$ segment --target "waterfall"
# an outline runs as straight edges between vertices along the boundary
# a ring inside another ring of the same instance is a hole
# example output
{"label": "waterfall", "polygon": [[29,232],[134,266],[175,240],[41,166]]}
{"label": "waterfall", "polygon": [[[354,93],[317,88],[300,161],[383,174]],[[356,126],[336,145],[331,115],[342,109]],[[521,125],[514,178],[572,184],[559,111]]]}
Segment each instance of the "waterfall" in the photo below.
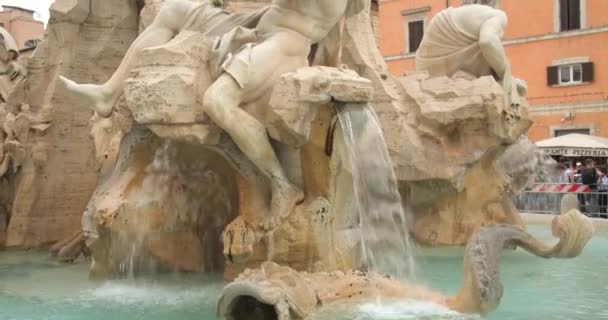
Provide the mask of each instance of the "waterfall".
{"label": "waterfall", "polygon": [[362,266],[372,270],[400,278],[414,278],[415,264],[412,245],[410,241],[406,216],[403,206],[394,169],[377,115],[369,104],[355,103],[343,103],[338,105],[339,122],[343,133],[344,143],[340,156],[345,167],[351,172],[353,187],[353,203],[352,207],[358,217],[358,221],[360,233]]}

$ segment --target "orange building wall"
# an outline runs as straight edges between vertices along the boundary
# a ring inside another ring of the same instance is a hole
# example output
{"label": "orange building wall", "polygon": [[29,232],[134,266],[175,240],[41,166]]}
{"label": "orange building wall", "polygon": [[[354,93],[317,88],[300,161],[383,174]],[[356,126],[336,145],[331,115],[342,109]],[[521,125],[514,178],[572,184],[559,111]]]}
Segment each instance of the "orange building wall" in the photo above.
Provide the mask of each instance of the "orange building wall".
{"label": "orange building wall", "polygon": [[44,35],[44,23],[33,19],[32,13],[15,9],[11,9],[5,8],[6,11],[0,12],[0,23],[4,24],[4,28],[13,36],[19,49],[25,48],[25,42],[29,40],[42,40]]}
{"label": "orange building wall", "polygon": [[526,1],[524,6],[520,0],[505,0],[500,2],[500,9],[507,12],[509,19],[508,28],[505,35],[505,39],[510,39],[533,35],[538,35],[550,33],[554,32],[554,15],[553,4],[554,0],[538,0]]}
{"label": "orange building wall", "polygon": [[431,14],[429,17],[446,8],[446,0],[379,0],[379,6],[380,37],[382,40],[380,44],[381,51],[385,56],[390,55],[394,55],[405,54],[404,49],[405,37],[403,25],[404,21],[401,12],[405,10],[431,6]]}
{"label": "orange building wall", "polygon": [[[529,86],[528,98],[531,104],[553,104],[579,102],[608,99],[608,32],[584,36],[516,44],[506,46],[506,52],[512,64],[513,75],[527,81]],[[594,64],[595,74],[595,79],[593,83],[573,86],[551,87],[547,85],[546,67],[551,65],[554,60],[582,56],[589,57]]]}
{"label": "orange building wall", "polygon": [[[551,129],[556,127],[573,128],[587,126],[592,129],[591,134],[608,137],[608,107],[603,107],[594,112],[593,110],[577,111],[573,120],[563,120],[565,111],[552,113],[545,110],[547,106],[603,101],[608,106],[608,29],[597,33],[564,37],[565,33],[555,33],[554,0],[499,0],[499,7],[509,15],[509,24],[505,36],[505,49],[512,65],[513,76],[526,80],[529,86],[528,97],[531,104],[531,112],[535,123],[528,134],[533,141],[551,137]],[[381,43],[380,47],[392,74],[399,76],[415,70],[414,54],[405,52],[405,40],[402,11],[426,7],[431,7],[426,23],[438,12],[446,8],[446,0],[385,0],[379,2]],[[594,63],[595,79],[592,83],[573,86],[551,87],[547,85],[547,69],[555,60],[587,56]],[[583,29],[608,28],[608,0],[587,0],[586,22]],[[449,0],[449,5],[457,7],[461,0]],[[535,105],[545,107],[543,112],[534,112]],[[555,39],[542,39],[555,36],[560,36]],[[575,34],[580,31],[575,31],[567,34]]]}
{"label": "orange building wall", "polygon": [[539,141],[552,136],[552,127],[559,126],[560,129],[567,128],[576,128],[582,125],[586,127],[590,127],[590,134],[599,136],[608,137],[608,110],[601,112],[588,112],[578,113],[574,119],[570,120],[565,120],[563,114],[558,112],[554,114],[534,116],[534,126],[528,131],[528,137],[533,141]]}
{"label": "orange building wall", "polygon": [[587,14],[587,27],[596,27],[603,26],[608,24],[608,1],[602,0],[587,0],[587,5],[588,9]]}
{"label": "orange building wall", "polygon": [[14,36],[17,46],[21,49],[25,48],[25,42],[29,40],[42,40],[44,33],[44,24],[41,22],[38,23],[29,21],[19,20],[15,20],[11,23],[9,32]]}

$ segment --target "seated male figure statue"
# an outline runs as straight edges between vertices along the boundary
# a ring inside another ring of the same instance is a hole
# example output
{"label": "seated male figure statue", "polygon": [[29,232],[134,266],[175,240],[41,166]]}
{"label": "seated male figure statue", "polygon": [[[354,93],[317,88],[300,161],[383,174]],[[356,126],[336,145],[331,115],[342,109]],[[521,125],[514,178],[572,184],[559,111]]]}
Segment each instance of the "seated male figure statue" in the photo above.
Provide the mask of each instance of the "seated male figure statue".
{"label": "seated male figure statue", "polygon": [[515,89],[513,85],[510,65],[501,41],[507,26],[508,19],[503,11],[493,8],[493,0],[463,0],[463,6],[455,8],[449,8],[441,12],[434,17],[426,31],[416,55],[416,69],[422,71],[427,71],[431,76],[452,75],[457,71],[461,70],[479,77],[493,74],[501,82],[505,93],[505,107],[509,107],[512,103],[511,98]]}
{"label": "seated male figure statue", "polygon": [[[304,197],[303,191],[289,181],[271,145],[265,126],[241,107],[263,97],[282,75],[309,65],[308,58],[312,45],[324,39],[348,11],[354,14],[364,7],[363,0],[273,0],[269,6],[259,11],[259,17],[245,18],[232,26],[255,27],[255,40],[237,50],[223,62],[221,73],[205,94],[203,104],[204,111],[215,123],[229,134],[239,148],[270,180],[272,189],[271,218],[288,215]],[[109,81],[101,85],[77,84],[68,79],[62,78],[68,90],[87,98],[94,104],[98,114],[107,117],[111,115],[113,106],[122,93],[122,86],[137,55],[142,49],[166,43],[181,30],[190,26],[184,21],[191,21],[194,15],[198,15],[200,31],[209,36],[218,37],[232,29],[224,21],[231,21],[231,15],[212,7],[209,3],[197,4],[187,0],[173,0],[164,6],[151,26],[136,39],[119,68]]]}

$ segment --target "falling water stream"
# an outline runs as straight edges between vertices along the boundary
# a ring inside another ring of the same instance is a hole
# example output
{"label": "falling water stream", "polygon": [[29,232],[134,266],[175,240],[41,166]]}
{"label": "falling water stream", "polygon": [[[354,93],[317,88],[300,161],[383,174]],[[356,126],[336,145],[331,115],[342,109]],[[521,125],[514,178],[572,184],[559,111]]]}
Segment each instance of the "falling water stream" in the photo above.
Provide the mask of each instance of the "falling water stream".
{"label": "falling water stream", "polygon": [[408,225],[394,169],[377,115],[369,104],[351,103],[338,105],[338,115],[344,138],[344,147],[341,156],[346,167],[352,174],[354,207],[357,212],[361,239],[362,265],[371,270],[387,274],[399,278],[414,279],[415,264],[412,245],[409,238]]}

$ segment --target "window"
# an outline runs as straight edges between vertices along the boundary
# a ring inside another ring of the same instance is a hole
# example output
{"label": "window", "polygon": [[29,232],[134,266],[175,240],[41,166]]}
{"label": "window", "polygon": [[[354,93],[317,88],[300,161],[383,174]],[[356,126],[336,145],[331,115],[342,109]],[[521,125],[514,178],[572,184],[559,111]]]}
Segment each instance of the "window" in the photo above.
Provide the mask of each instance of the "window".
{"label": "window", "polygon": [[573,85],[591,82],[594,80],[594,64],[591,62],[587,62],[583,63],[576,63],[551,66],[547,68],[547,80],[549,86],[568,85]]}
{"label": "window", "polygon": [[405,38],[404,40],[405,44],[404,49],[407,53],[415,53],[418,49],[423,38],[425,26],[425,20],[426,20],[431,8],[430,6],[423,7],[401,11],[403,18],[403,25]]}
{"label": "window", "polygon": [[559,84],[575,84],[582,83],[582,64],[575,64],[573,65],[558,66],[559,80]]}
{"label": "window", "polygon": [[422,40],[424,33],[424,22],[421,20],[415,21],[408,22],[408,36],[409,52],[416,52],[418,49]]}
{"label": "window", "polygon": [[559,31],[563,31],[576,30],[581,29],[581,0],[559,0],[559,11],[560,27]]}
{"label": "window", "polygon": [[27,40],[24,45],[25,45],[26,48],[32,48],[37,47],[37,46],[40,42],[40,40],[36,39],[30,39],[32,40]]}
{"label": "window", "polygon": [[554,131],[554,136],[557,137],[558,137],[570,134],[579,134],[590,135],[590,129],[588,128],[584,128],[582,129],[558,129]]}

